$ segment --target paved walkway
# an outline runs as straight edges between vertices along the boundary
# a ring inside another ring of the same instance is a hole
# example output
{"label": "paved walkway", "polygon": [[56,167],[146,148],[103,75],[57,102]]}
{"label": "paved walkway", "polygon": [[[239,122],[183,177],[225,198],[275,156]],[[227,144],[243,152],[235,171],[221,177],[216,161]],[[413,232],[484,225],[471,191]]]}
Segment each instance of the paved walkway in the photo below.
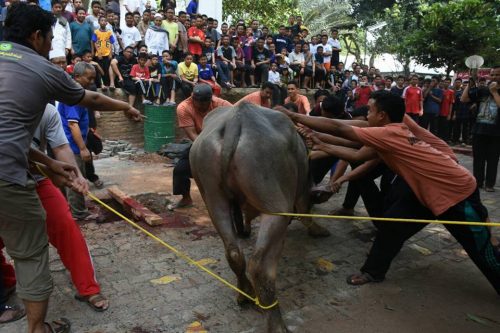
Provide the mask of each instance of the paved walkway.
{"label": "paved walkway", "polygon": [[[450,235],[440,225],[429,226],[410,240],[394,262],[385,282],[356,288],[345,284],[345,277],[360,267],[370,246],[374,230],[370,222],[326,221],[318,221],[332,232],[332,237],[320,240],[310,239],[300,223],[294,221],[289,228],[285,249],[280,263],[277,283],[280,303],[286,322],[293,332],[454,332],[500,332],[500,299]],[[55,251],[51,249],[51,268],[56,283],[47,318],[68,317],[73,323],[73,332],[106,333],[188,332],[188,326],[198,321],[208,332],[261,332],[263,320],[260,313],[252,309],[240,309],[235,302],[235,294],[218,282],[189,265],[122,221],[98,225],[90,223],[81,226],[93,255],[97,276],[103,291],[111,300],[111,308],[103,313],[96,313],[87,306],[73,299],[75,291]],[[235,280],[225,260],[222,244],[210,224],[199,195],[195,195],[196,207],[179,213],[177,220],[190,223],[188,227],[181,228],[159,227],[149,229],[163,239],[183,250],[197,260],[205,259],[207,266],[231,281]],[[97,161],[97,170],[107,185],[118,184],[126,193],[162,192],[165,199],[170,199],[171,168],[161,163],[151,164],[111,159]],[[500,187],[496,193],[482,193],[484,204],[489,208],[492,220],[500,221]],[[342,193],[333,197],[330,201],[315,208],[317,213],[325,213],[341,204],[345,188]],[[0,327],[1,333],[17,333],[26,331],[25,320]],[[316,264],[320,258],[332,264],[330,273],[319,270]],[[470,168],[472,160],[468,157],[461,157],[463,164]],[[243,240],[249,251],[254,243]],[[358,206],[357,213],[365,214],[364,207]],[[257,222],[253,227],[256,235]]]}

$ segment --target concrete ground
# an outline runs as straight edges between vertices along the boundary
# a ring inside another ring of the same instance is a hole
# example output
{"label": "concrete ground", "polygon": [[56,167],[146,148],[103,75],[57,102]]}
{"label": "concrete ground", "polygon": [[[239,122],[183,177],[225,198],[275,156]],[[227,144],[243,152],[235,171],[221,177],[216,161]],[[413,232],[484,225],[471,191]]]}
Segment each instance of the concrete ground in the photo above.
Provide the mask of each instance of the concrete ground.
{"label": "concrete ground", "polygon": [[[332,236],[320,240],[309,238],[301,223],[293,222],[290,226],[277,280],[279,302],[287,324],[292,332],[367,332],[399,333],[426,332],[474,333],[500,332],[500,298],[450,235],[439,225],[428,226],[409,241],[394,261],[386,281],[354,288],[345,283],[346,275],[358,271],[370,247],[374,229],[369,221],[354,222],[330,220],[317,220],[331,231]],[[210,332],[262,332],[263,316],[253,309],[240,309],[235,302],[235,293],[214,279],[190,265],[116,217],[113,222],[104,224],[88,223],[81,225],[93,256],[98,280],[111,302],[110,310],[99,314],[73,298],[75,290],[54,249],[50,256],[55,288],[51,300],[48,318],[66,317],[73,322],[73,332],[105,333],[202,332],[201,327]],[[203,260],[208,267],[230,281],[235,279],[226,262],[221,242],[211,225],[198,192],[194,187],[195,208],[181,210],[174,216],[167,216],[168,225],[147,229],[197,260]],[[162,200],[170,200],[172,167],[162,162],[150,163],[127,161],[111,158],[96,161],[96,170],[107,185],[117,184],[122,190],[132,195],[159,192]],[[493,221],[500,221],[500,188],[494,193],[480,193]],[[345,188],[324,204],[314,207],[316,213],[326,213],[342,204]],[[26,332],[26,321],[21,321],[0,326],[1,333]],[[259,224],[255,222],[252,240],[243,241],[249,253]],[[462,163],[471,169],[471,157],[460,156]],[[358,215],[367,215],[360,201],[356,210]],[[317,269],[320,258],[326,270]]]}

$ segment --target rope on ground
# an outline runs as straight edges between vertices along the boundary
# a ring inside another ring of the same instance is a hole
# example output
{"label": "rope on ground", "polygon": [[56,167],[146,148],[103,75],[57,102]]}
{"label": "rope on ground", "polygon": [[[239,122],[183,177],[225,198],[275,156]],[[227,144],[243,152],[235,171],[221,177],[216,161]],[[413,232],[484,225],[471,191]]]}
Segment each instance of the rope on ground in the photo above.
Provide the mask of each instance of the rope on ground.
{"label": "rope on ground", "polygon": [[270,309],[278,305],[278,300],[267,306],[261,304],[258,297],[253,297],[248,294],[232,284],[215,273],[203,266],[190,257],[184,253],[178,250],[155,235],[145,229],[108,205],[102,201],[90,192],[87,193],[88,197],[115,214],[124,220],[135,228],[141,231],[145,234],[151,238],[155,240],[175,254],[189,263],[197,267],[214,278],[218,280],[225,285],[230,288],[234,290],[255,303],[259,307],[264,310]]}
{"label": "rope on ground", "polygon": [[439,224],[460,225],[477,226],[500,227],[500,222],[483,222],[442,220],[411,219],[399,218],[370,217],[358,216],[341,216],[333,215],[311,214],[287,213],[266,213],[269,215],[291,217],[321,218],[326,219],[349,220],[367,220],[378,221],[391,222],[414,223]]}

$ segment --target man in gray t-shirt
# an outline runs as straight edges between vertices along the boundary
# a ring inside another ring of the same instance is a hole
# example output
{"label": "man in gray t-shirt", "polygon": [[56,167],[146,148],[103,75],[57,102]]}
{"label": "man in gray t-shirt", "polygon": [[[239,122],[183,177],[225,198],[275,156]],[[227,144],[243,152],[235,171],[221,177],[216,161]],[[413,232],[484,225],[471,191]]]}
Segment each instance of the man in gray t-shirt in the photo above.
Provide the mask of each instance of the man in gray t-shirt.
{"label": "man in gray t-shirt", "polygon": [[[0,42],[0,94],[2,100],[0,110],[0,235],[10,256],[14,259],[18,283],[16,289],[26,308],[29,332],[41,332],[47,329],[44,323],[49,297],[53,287],[49,269],[48,256],[48,241],[45,229],[45,212],[41,206],[35,188],[35,183],[28,175],[28,161],[42,163],[41,167],[56,185],[70,186],[84,193],[85,189],[75,181],[77,172],[73,165],[53,160],[38,150],[30,149],[32,137],[48,102],[55,99],[71,105],[78,104],[94,109],[124,111],[135,120],[140,121],[141,117],[140,112],[124,102],[114,100],[97,93],[85,90],[75,82],[60,68],[53,65],[46,59],[51,48],[52,34],[53,15],[36,6],[31,6],[24,3],[15,3],[9,8],[4,27],[4,41]],[[60,321],[58,331],[63,332],[70,331],[66,323]]]}

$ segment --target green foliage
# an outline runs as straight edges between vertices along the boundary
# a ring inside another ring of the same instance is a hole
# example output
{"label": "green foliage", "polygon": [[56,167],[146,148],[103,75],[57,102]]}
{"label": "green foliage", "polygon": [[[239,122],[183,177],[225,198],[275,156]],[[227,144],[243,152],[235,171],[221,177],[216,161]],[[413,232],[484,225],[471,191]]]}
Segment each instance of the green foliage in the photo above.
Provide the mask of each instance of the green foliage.
{"label": "green foliage", "polygon": [[267,26],[274,31],[276,31],[280,25],[287,25],[288,19],[290,15],[302,15],[298,7],[298,0],[223,0],[223,18],[225,20],[231,17],[233,22],[243,18],[247,24],[250,19],[258,19],[263,25]]}
{"label": "green foliage", "polygon": [[413,31],[406,39],[406,43],[412,47],[412,54],[418,62],[431,67],[446,67],[447,71],[465,69],[465,58],[474,54],[482,55],[488,65],[499,61],[499,55],[495,48],[500,45],[499,18],[497,11],[492,2],[485,0],[454,0],[446,3],[437,3],[421,6],[421,21],[418,29]]}

